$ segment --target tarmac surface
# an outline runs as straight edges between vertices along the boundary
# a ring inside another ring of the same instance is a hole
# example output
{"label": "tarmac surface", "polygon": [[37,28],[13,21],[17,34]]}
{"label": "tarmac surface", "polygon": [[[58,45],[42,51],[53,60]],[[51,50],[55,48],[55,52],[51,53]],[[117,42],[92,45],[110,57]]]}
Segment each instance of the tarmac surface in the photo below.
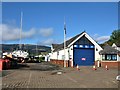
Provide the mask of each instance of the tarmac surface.
{"label": "tarmac surface", "polygon": [[95,70],[93,70],[91,66],[79,66],[80,70],[76,70],[76,68],[69,68],[71,67],[66,68],[60,67],[56,65],[50,63],[44,62],[42,63],[28,63],[23,65],[24,67],[17,69],[7,70],[3,71],[2,82],[2,88],[115,88],[117,89],[119,85],[119,81],[116,81],[116,76],[118,75],[118,71],[117,69],[113,69],[105,70],[105,68],[100,67]]}

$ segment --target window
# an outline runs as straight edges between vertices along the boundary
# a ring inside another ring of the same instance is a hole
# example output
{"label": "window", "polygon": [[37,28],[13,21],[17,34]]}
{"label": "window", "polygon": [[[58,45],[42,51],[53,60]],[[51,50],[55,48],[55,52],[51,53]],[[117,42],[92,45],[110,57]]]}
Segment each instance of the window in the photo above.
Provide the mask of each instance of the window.
{"label": "window", "polygon": [[59,55],[59,51],[57,51],[57,55]]}
{"label": "window", "polygon": [[112,60],[117,60],[117,55],[112,55]]}
{"label": "window", "polygon": [[97,51],[98,51],[97,47],[96,50]]}
{"label": "window", "polygon": [[102,60],[105,60],[105,55],[102,55]]}
{"label": "window", "polygon": [[64,60],[65,56],[63,54],[62,56],[62,60]]}
{"label": "window", "polygon": [[93,44],[92,46],[91,44],[90,48],[94,48]]}
{"label": "window", "polygon": [[85,45],[85,48],[89,48],[89,46],[87,45]]}
{"label": "window", "polygon": [[74,45],[75,48],[79,47],[77,46],[79,45]]}
{"label": "window", "polygon": [[79,45],[80,48],[83,48],[83,45]]}
{"label": "window", "polygon": [[111,60],[111,55],[107,55],[107,60]]}
{"label": "window", "polygon": [[117,55],[112,55],[108,54],[110,55],[106,54],[108,55],[102,55],[102,60],[113,61],[117,60]]}

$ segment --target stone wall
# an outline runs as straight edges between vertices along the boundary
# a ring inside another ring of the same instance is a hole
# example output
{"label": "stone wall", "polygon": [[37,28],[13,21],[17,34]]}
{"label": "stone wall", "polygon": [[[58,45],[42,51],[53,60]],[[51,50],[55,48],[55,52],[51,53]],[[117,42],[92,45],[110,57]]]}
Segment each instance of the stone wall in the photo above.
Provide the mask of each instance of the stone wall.
{"label": "stone wall", "polygon": [[[109,68],[116,68],[120,69],[120,62],[116,61],[100,61],[99,66],[101,67],[105,68],[106,64],[108,67]],[[50,61],[51,63],[60,65],[60,66],[64,67],[64,60],[60,60],[52,59]],[[71,61],[67,60],[66,63],[66,67],[71,67]],[[95,63],[96,66],[98,66],[97,64],[98,64],[97,60]]]}
{"label": "stone wall", "polygon": [[[100,67],[104,67],[104,69],[107,64],[108,68],[116,68],[120,69],[120,62],[116,61],[101,61],[100,63]],[[95,63],[96,67],[97,65],[97,60]]]}
{"label": "stone wall", "polygon": [[101,66],[104,67],[107,65],[109,68],[120,68],[120,62],[114,61],[116,62],[112,61],[114,62],[110,61],[102,61]]}
{"label": "stone wall", "polygon": [[[52,59],[49,61],[54,64],[57,64],[63,67],[64,67],[64,60],[60,60]],[[66,67],[71,67],[71,62],[68,60],[66,60]]]}

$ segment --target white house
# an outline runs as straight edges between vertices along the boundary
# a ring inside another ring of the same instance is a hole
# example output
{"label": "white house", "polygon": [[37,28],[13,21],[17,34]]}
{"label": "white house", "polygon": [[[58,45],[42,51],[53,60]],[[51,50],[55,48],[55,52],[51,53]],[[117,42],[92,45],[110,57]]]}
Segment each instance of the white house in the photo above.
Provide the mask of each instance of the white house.
{"label": "white house", "polygon": [[[115,43],[117,44],[113,43],[112,47],[119,51],[120,51],[120,43],[118,44],[119,43]],[[120,61],[120,54],[118,54],[117,57],[117,61]]]}
{"label": "white house", "polygon": [[114,43],[113,44],[112,46],[107,45],[103,47],[105,48],[99,52],[102,58],[100,59],[102,59],[101,66],[104,67],[107,65],[109,67],[113,67],[111,68],[116,67],[117,67],[117,69],[120,64],[120,47]]}
{"label": "white house", "polygon": [[[103,49],[98,45],[99,44],[95,42],[97,41],[94,41],[85,31],[83,32],[82,33],[77,35],[70,39],[66,41],[66,43],[65,56],[64,55],[64,43],[60,44],[52,44],[51,48],[51,52],[50,61],[57,64],[69,66],[77,66],[75,65],[84,66],[90,66],[95,64],[95,61],[100,60],[101,56],[99,55],[99,51]],[[64,56],[65,58],[64,60]]]}
{"label": "white house", "polygon": [[113,43],[112,47],[115,49],[119,50],[120,52],[120,44],[114,43]]}

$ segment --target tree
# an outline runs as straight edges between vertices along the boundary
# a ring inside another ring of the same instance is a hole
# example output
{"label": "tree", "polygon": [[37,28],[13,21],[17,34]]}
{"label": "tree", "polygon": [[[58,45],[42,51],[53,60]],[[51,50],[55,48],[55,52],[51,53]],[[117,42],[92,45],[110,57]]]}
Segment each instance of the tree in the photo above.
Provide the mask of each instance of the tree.
{"label": "tree", "polygon": [[119,40],[120,42],[120,29],[116,30],[115,29],[112,33],[112,35],[111,35],[109,40],[106,42],[110,45],[112,45],[114,43],[120,43]]}

